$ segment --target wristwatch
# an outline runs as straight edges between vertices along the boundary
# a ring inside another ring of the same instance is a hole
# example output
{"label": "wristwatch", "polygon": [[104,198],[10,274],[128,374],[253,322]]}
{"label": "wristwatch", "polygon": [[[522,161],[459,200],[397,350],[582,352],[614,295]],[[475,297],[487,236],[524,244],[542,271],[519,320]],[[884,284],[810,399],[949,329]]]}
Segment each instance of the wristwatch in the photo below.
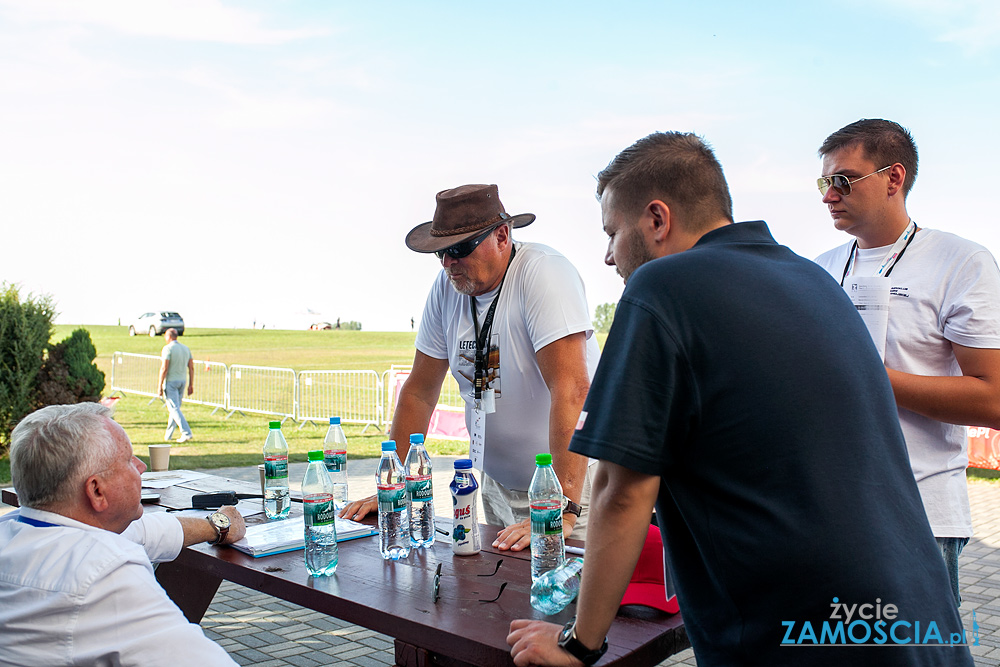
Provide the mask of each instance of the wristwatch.
{"label": "wristwatch", "polygon": [[605,653],[608,647],[606,636],[601,647],[595,650],[590,649],[577,639],[576,634],[576,619],[574,616],[566,625],[560,633],[558,637],[558,645],[565,650],[578,659],[585,665],[592,665],[598,661]]}
{"label": "wristwatch", "polygon": [[562,513],[564,514],[568,513],[580,517],[582,509],[580,505],[569,499],[569,498],[565,496],[563,497],[564,503]]}
{"label": "wristwatch", "polygon": [[231,522],[230,518],[225,514],[221,512],[215,512],[207,517],[208,522],[213,526],[217,532],[217,537],[212,541],[208,543],[211,545],[218,545],[225,539],[228,534],[230,528]]}

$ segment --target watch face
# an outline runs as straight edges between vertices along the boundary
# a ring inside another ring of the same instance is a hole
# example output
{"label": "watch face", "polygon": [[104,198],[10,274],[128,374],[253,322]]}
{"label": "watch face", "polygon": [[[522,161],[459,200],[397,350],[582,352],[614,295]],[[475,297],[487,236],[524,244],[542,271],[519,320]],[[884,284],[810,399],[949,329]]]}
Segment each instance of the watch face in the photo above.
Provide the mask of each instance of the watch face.
{"label": "watch face", "polygon": [[230,518],[225,514],[220,512],[216,512],[210,516],[210,520],[216,525],[220,528],[229,528],[231,524]]}
{"label": "watch face", "polygon": [[572,635],[575,623],[575,619],[569,622],[560,632],[558,638],[558,643],[562,644],[569,640]]}

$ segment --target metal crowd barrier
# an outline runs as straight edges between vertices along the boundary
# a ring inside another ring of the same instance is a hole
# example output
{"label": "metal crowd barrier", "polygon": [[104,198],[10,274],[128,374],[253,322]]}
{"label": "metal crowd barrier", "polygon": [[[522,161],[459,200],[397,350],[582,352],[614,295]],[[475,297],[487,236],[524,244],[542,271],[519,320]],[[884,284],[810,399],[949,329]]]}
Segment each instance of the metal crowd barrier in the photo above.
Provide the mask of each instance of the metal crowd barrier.
{"label": "metal crowd barrier", "polygon": [[184,402],[196,403],[214,407],[212,414],[227,407],[226,401],[228,378],[228,368],[225,363],[218,362],[194,360],[194,391],[192,395],[184,397]]}
{"label": "metal crowd barrier", "polygon": [[148,396],[155,399],[158,395],[157,388],[161,360],[158,356],[117,352],[113,353],[112,364],[111,392]]}
{"label": "metal crowd barrier", "polygon": [[[300,427],[307,422],[325,422],[329,416],[340,416],[343,422],[388,429],[397,397],[397,381],[410,372],[411,366],[392,366],[380,376],[376,371],[301,371],[297,373],[293,369],[239,365],[228,366],[220,362],[194,360],[195,372],[194,393],[184,401],[214,407],[213,414],[220,409],[228,410],[227,418],[236,412],[272,415],[301,422]],[[111,393],[132,394],[157,398],[157,383],[161,360],[158,356],[115,351],[112,358]],[[465,409],[456,380],[448,373],[437,404],[457,409]]]}
{"label": "metal crowd barrier", "polygon": [[330,416],[340,416],[342,423],[357,423],[378,428],[383,422],[382,395],[382,384],[378,375],[374,370],[348,371],[321,370],[317,371],[300,371],[297,376],[298,397],[296,419],[301,422],[299,429],[307,422],[326,422]]}
{"label": "metal crowd barrier", "polygon": [[229,369],[229,387],[226,407],[229,411],[227,418],[235,412],[245,412],[282,416],[282,423],[288,418],[295,418],[296,414],[295,398],[296,394],[296,378],[295,371],[291,369],[237,365],[231,365]]}

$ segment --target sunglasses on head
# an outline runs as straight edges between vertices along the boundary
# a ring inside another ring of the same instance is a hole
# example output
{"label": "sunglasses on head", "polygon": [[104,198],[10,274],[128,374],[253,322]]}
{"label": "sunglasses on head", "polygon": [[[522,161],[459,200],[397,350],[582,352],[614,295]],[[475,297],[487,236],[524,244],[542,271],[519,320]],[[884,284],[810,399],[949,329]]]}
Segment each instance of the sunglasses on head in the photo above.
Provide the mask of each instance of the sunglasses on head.
{"label": "sunglasses on head", "polygon": [[825,196],[831,188],[840,195],[847,196],[851,194],[852,188],[852,184],[891,168],[892,164],[869,174],[857,178],[852,180],[842,174],[835,174],[828,176],[822,176],[817,179],[817,184],[821,194]]}
{"label": "sunglasses on head", "polygon": [[481,234],[475,237],[440,250],[435,251],[435,255],[442,260],[446,254],[455,259],[461,259],[471,254],[499,225],[496,225],[488,229]]}

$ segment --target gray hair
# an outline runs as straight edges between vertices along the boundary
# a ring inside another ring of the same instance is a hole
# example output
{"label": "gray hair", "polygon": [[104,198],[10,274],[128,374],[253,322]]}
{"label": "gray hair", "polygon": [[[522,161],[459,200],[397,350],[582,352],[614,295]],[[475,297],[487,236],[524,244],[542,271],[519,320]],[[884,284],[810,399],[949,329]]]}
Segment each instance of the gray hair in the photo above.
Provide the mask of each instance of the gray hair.
{"label": "gray hair", "polygon": [[108,428],[109,409],[97,403],[86,402],[81,404],[48,406],[29,414],[16,426],[11,435],[10,461],[12,480],[21,505],[39,509],[51,508],[69,500],[77,487],[88,477],[111,466],[116,453],[115,434]]}

